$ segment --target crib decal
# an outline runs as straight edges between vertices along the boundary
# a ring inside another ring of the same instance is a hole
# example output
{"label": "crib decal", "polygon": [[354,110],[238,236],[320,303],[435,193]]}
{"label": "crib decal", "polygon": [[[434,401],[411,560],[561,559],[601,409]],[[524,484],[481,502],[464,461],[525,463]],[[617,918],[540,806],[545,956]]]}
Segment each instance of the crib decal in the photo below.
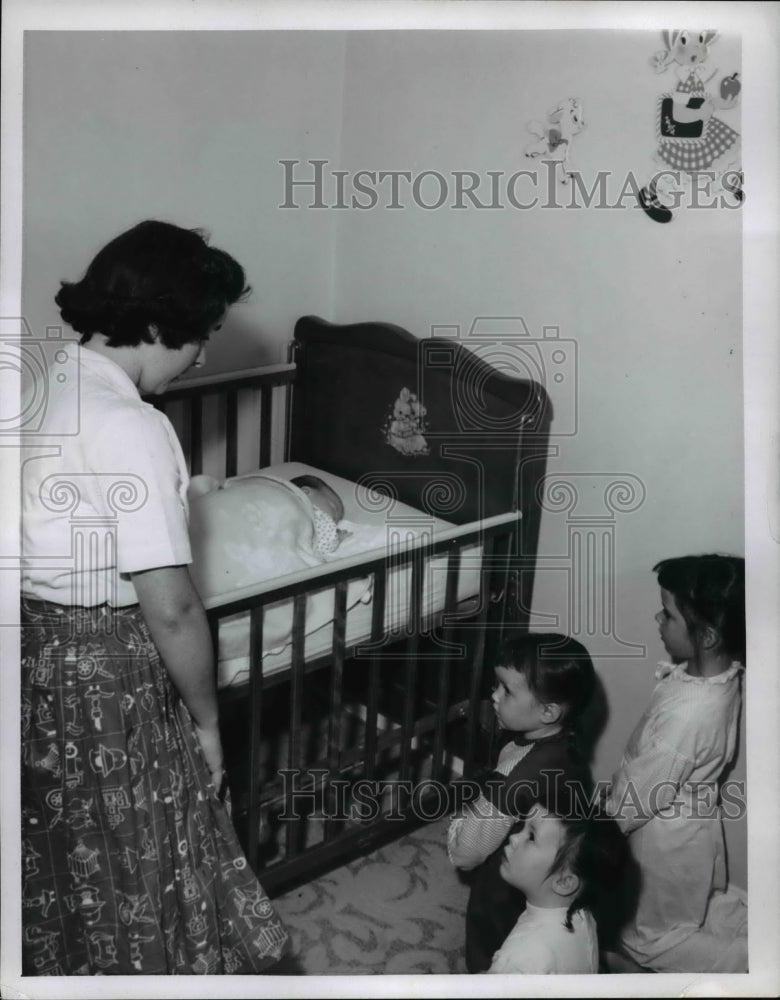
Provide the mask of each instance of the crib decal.
{"label": "crib decal", "polygon": [[404,455],[428,455],[429,449],[424,433],[427,429],[425,419],[427,411],[414,393],[404,386],[393,404],[386,421],[384,431],[385,441],[398,452]]}

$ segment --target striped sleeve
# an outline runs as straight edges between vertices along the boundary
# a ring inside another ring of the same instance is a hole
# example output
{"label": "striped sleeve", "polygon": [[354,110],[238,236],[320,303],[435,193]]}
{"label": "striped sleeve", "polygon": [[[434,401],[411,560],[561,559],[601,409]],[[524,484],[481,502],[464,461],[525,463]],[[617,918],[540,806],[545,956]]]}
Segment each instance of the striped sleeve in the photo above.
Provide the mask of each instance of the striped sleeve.
{"label": "striped sleeve", "polygon": [[449,860],[457,868],[470,869],[476,867],[489,857],[503,842],[516,821],[515,815],[504,813],[484,792],[494,783],[501,783],[532,749],[532,744],[520,747],[510,743],[502,749],[495,771],[490,772],[477,799],[468,805],[463,815],[453,818],[450,824],[447,843]]}

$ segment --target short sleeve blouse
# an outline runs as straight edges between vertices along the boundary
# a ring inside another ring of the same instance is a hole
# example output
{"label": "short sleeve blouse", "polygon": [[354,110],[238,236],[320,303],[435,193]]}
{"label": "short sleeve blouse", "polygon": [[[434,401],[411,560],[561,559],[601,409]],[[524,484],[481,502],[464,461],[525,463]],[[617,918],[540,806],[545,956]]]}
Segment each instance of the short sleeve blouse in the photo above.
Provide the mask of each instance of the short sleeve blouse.
{"label": "short sleeve blouse", "polygon": [[[162,566],[187,564],[191,561],[186,493],[188,474],[182,450],[168,419],[143,399],[125,371],[109,359],[89,349],[69,345],[72,363],[64,368],[71,376],[60,383],[49,377],[45,413],[39,433],[25,446],[22,477],[22,593],[61,604],[127,606],[138,602],[129,574]],[[62,427],[71,429],[71,433],[57,433]]]}

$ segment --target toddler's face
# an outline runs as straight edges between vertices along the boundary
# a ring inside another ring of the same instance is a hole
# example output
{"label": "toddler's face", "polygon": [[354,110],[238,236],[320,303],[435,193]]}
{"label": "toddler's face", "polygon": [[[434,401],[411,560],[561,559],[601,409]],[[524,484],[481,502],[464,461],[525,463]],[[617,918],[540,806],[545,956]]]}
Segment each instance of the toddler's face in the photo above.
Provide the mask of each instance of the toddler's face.
{"label": "toddler's face", "polygon": [[545,888],[553,864],[564,837],[563,822],[537,804],[524,824],[522,830],[513,834],[509,838],[500,867],[500,874],[505,881],[532,898]]}
{"label": "toddler's face", "polygon": [[678,607],[674,597],[669,591],[661,587],[662,610],[656,614],[655,619],[659,627],[660,635],[667,652],[672,659],[679,662],[691,659],[695,654],[695,648],[689,634],[688,627]]}
{"label": "toddler's face", "polygon": [[539,730],[545,731],[544,706],[529,689],[525,675],[511,668],[499,666],[495,668],[496,684],[491,698],[500,728],[523,733],[531,737]]}

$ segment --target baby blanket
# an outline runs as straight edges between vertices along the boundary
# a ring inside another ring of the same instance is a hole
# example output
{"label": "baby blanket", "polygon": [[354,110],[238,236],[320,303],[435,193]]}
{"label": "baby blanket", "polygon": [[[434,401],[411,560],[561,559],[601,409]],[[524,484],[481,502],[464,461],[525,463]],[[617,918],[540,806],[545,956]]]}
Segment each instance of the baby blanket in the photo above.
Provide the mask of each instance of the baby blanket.
{"label": "baby blanket", "polygon": [[220,596],[233,589],[265,581],[320,564],[323,560],[314,553],[312,512],[308,498],[295,485],[270,477],[259,476],[238,481],[190,500],[190,532],[193,551],[192,575],[202,597]]}

